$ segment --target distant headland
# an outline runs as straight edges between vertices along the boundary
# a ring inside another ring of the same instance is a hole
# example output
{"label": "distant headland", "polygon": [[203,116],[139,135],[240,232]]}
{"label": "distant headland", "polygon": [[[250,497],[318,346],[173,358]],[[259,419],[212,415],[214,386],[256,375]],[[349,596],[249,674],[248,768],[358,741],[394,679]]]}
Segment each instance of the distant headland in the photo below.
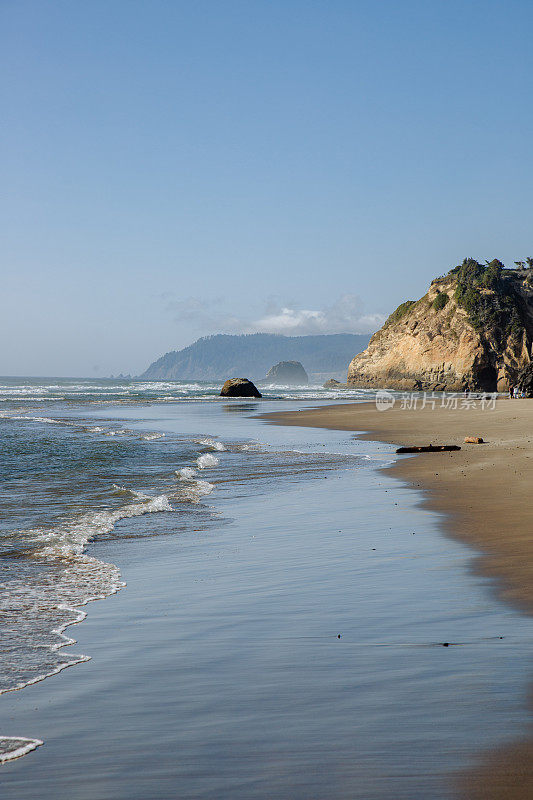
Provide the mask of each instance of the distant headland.
{"label": "distant headland", "polygon": [[347,366],[353,355],[368,346],[370,335],[344,334],[293,336],[257,333],[244,335],[215,335],[201,338],[182,350],[169,352],[151,364],[140,377],[144,379],[161,380],[217,380],[244,375],[255,381],[264,378],[271,367],[281,361],[298,361],[302,363],[312,381],[321,382],[332,377],[340,377],[345,380]]}

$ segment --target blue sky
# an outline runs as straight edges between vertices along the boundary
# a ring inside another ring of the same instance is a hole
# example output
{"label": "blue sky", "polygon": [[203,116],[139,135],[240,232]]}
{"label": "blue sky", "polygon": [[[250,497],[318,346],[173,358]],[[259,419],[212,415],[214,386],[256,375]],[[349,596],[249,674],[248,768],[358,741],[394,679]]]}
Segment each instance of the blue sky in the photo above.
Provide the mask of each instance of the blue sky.
{"label": "blue sky", "polygon": [[141,371],[154,358],[208,333],[265,330],[293,333],[371,330],[402,300],[422,296],[429,281],[468,256],[501,259],[508,264],[532,254],[533,3],[462,0],[305,1],[301,0],[172,0],[2,1],[0,7],[2,190],[0,198],[2,286],[0,297],[3,340],[0,374],[97,375]]}

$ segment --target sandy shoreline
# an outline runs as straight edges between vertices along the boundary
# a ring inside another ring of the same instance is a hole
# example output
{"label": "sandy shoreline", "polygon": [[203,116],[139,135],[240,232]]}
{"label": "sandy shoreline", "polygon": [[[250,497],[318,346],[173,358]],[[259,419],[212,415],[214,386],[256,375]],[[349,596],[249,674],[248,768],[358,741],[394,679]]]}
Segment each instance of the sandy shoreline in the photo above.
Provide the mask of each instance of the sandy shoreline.
{"label": "sandy shoreline", "polygon": [[[525,400],[499,399],[493,408],[467,408],[447,409],[436,406],[409,410],[398,407],[379,412],[373,404],[345,404],[295,412],[270,414],[262,417],[265,421],[277,424],[355,431],[361,439],[381,441],[397,445],[459,444],[462,451],[402,456],[388,471],[409,484],[425,490],[427,507],[444,515],[443,524],[447,532],[482,551],[474,566],[483,573],[497,579],[496,590],[502,598],[513,603],[529,614],[533,613],[533,532],[531,526],[531,480],[533,476],[533,404]],[[510,800],[533,797],[533,742],[522,742],[491,755],[476,773],[468,776],[465,797]],[[481,445],[463,444],[464,436],[481,436],[486,442]]]}
{"label": "sandy shoreline", "polygon": [[[376,410],[374,404],[344,404],[294,412],[270,414],[262,418],[274,423],[360,432],[357,438],[382,441],[396,445],[459,444],[462,451],[402,456],[390,470],[397,477],[427,491],[429,508],[448,515],[447,527],[452,534],[483,550],[486,555],[481,557],[483,573],[500,578],[502,596],[533,614],[533,537],[531,529],[531,485],[529,480],[533,478],[533,405],[526,401],[501,399],[493,410],[476,408],[451,410],[438,408],[404,410],[397,408],[382,412]],[[464,436],[483,436],[484,445],[463,444]]]}

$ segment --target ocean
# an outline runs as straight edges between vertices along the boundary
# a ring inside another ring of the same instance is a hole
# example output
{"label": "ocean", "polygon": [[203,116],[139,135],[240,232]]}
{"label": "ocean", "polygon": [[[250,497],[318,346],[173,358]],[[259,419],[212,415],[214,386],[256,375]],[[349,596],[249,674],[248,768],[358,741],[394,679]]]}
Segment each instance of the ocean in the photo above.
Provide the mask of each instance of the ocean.
{"label": "ocean", "polygon": [[387,475],[386,468],[396,457],[387,445],[358,441],[351,433],[271,426],[256,417],[261,413],[373,398],[369,390],[263,387],[264,400],[218,398],[219,386],[203,383],[0,378],[1,479],[0,604],[0,784],[3,798],[161,798],[453,798],[455,778],[485,751],[510,741],[527,730],[526,693],[533,645],[531,620],[494,599],[491,582],[470,573],[471,550],[443,536],[438,515],[425,511],[420,494]]}

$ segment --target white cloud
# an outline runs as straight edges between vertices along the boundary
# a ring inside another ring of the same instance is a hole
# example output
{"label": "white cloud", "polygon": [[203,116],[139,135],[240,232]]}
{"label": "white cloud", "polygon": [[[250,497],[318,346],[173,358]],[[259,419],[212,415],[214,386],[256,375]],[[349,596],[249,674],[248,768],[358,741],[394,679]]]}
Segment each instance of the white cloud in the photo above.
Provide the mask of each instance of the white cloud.
{"label": "white cloud", "polygon": [[261,318],[247,325],[246,332],[252,331],[293,335],[340,333],[367,333],[376,331],[383,323],[385,318],[380,314],[364,314],[359,298],[355,295],[345,294],[335,303],[320,310],[302,309],[286,306],[275,309],[271,309]]}
{"label": "white cloud", "polygon": [[173,314],[177,322],[185,322],[199,332],[206,333],[253,333],[258,332],[297,335],[343,333],[372,333],[383,324],[385,317],[381,314],[365,314],[360,300],[356,295],[344,294],[332,305],[317,309],[298,308],[295,304],[282,304],[272,299],[268,301],[263,315],[255,319],[243,318],[224,311],[222,298],[210,302],[196,297],[189,297],[178,300],[165,298],[167,311]]}

